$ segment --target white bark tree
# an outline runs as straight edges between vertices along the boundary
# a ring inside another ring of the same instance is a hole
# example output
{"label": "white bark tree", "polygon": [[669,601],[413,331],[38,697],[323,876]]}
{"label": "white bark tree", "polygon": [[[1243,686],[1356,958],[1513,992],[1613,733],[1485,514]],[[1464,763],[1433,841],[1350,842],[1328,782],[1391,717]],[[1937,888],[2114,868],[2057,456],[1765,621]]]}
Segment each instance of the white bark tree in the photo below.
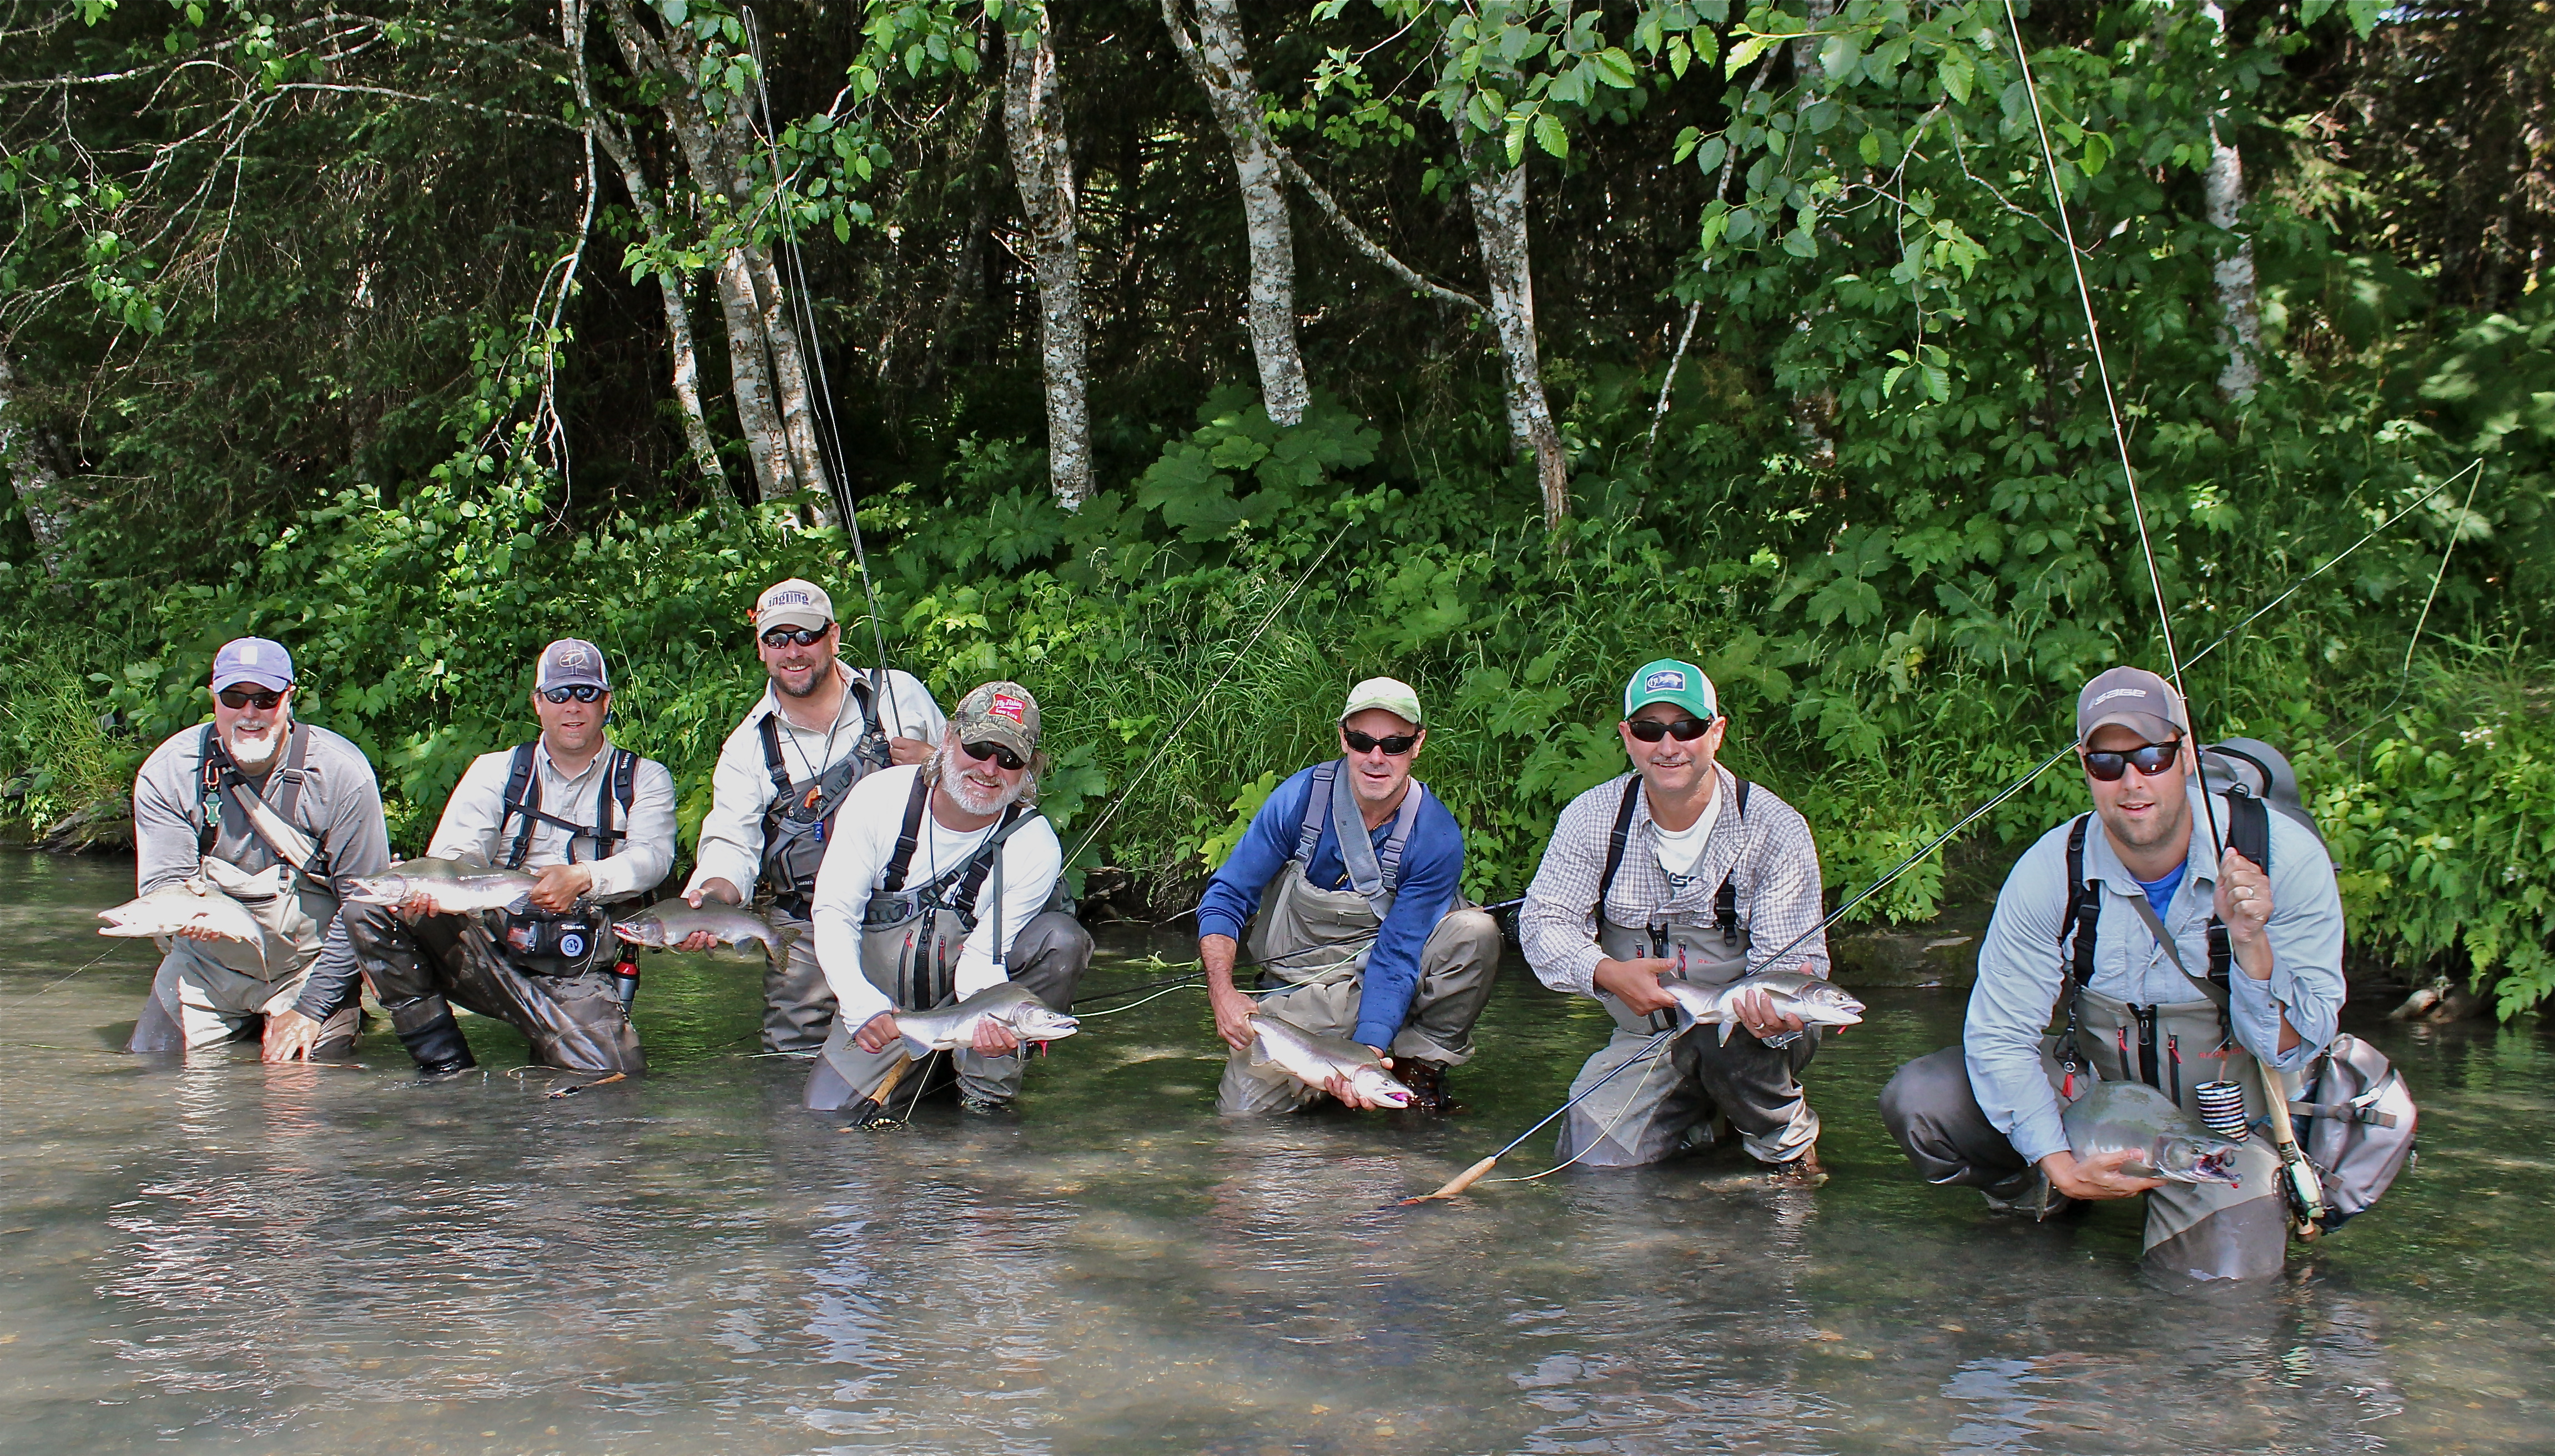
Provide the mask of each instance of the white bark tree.
{"label": "white bark tree", "polygon": [[1474,132],[1465,139],[1469,190],[1479,247],[1489,284],[1489,307],[1507,367],[1506,410],[1515,450],[1532,458],[1548,529],[1570,515],[1567,464],[1540,375],[1526,215],[1527,183],[1524,165],[1508,166],[1499,138]]}
{"label": "white bark tree", "polygon": [[[2212,267],[2221,312],[2217,336],[2230,357],[2217,382],[2220,393],[2232,400],[2249,400],[2258,387],[2261,329],[2255,267],[2250,236],[2238,230],[2246,197],[2241,152],[2224,134],[2227,96],[2222,90],[2208,118],[2212,158],[2205,175],[2205,214],[2209,223],[2233,236],[2233,245]],[[2215,28],[2223,50],[2226,33],[2226,14],[2217,0],[2202,0],[2201,10]]]}
{"label": "white bark tree", "polygon": [[60,575],[61,545],[67,526],[67,508],[61,494],[59,477],[35,425],[25,419],[19,403],[20,383],[9,355],[0,349],[0,462],[5,462],[18,504],[49,575]]}
{"label": "white bark tree", "polygon": [[1299,424],[1308,402],[1308,383],[1296,340],[1292,239],[1280,151],[1269,133],[1248,58],[1247,44],[1236,0],[1193,0],[1198,35],[1192,38],[1181,18],[1179,0],[1160,0],[1163,19],[1174,44],[1207,95],[1211,108],[1229,143],[1245,215],[1250,265],[1248,319],[1265,408],[1277,425]]}
{"label": "white bark tree", "polygon": [[1025,28],[1007,35],[1004,114],[1015,179],[1029,230],[1032,265],[1039,293],[1039,339],[1048,426],[1048,460],[1051,489],[1065,510],[1078,510],[1094,491],[1089,431],[1085,329],[1077,236],[1075,183],[1063,117],[1052,27],[1053,0],[1048,0]]}

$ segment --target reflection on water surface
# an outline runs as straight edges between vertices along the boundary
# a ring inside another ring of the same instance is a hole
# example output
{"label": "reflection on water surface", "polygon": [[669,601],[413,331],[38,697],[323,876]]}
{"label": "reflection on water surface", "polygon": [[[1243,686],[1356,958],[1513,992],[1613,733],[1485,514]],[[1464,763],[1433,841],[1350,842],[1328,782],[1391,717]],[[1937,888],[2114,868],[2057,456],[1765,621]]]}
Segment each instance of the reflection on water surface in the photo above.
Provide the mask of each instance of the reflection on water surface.
{"label": "reflection on water surface", "polygon": [[[1834,1179],[1814,1192],[1771,1188],[1735,1160],[1489,1185],[1458,1203],[1393,1210],[1546,1112],[1606,1023],[1511,969],[1483,1022],[1484,1060],[1455,1074],[1468,1114],[1447,1122],[1333,1115],[1227,1128],[1211,1114],[1217,1059],[1203,997],[1187,991],[1090,1024],[1035,1070],[1018,1116],[988,1121],[927,1104],[907,1132],[847,1135],[795,1108],[802,1063],[753,1056],[758,973],[697,958],[652,957],[641,1008],[654,1076],[551,1100],[511,1034],[469,1022],[489,1075],[425,1087],[378,1030],[354,1069],[261,1067],[245,1049],[176,1070],[113,1054],[147,985],[150,948],[96,938],[90,914],[130,883],[114,868],[0,856],[0,1440],[12,1451],[123,1450],[158,1441],[241,1451],[1736,1452],[2527,1451],[2549,1446],[2549,1055],[2535,1024],[2428,1032],[2362,1027],[2403,1064],[2425,1106],[2423,1158],[2384,1203],[2271,1287],[2169,1298],[2140,1280],[2128,1209],[2049,1229],[2011,1225],[1913,1179],[1879,1128],[1872,1097],[1897,1062],[1956,1034],[1957,993],[1876,993],[1874,1022],[1826,1048],[1811,1073]],[[1095,992],[1145,979],[1125,941],[1092,977]],[[1500,1171],[1546,1166],[1540,1138]]]}

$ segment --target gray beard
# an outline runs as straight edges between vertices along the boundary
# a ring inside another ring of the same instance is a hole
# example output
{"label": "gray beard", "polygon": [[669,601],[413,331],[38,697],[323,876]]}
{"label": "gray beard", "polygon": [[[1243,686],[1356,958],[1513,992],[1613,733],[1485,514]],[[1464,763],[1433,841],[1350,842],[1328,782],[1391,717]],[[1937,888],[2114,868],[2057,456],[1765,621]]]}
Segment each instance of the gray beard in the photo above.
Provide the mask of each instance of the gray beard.
{"label": "gray beard", "polygon": [[290,722],[280,717],[256,748],[254,757],[243,749],[250,747],[245,740],[235,735],[223,735],[223,746],[239,769],[251,778],[261,775],[276,763],[290,734]]}
{"label": "gray beard", "polygon": [[923,768],[926,782],[942,789],[968,813],[980,815],[995,813],[1024,797],[1034,786],[1034,778],[1025,778],[1018,784],[989,795],[983,794],[959,772],[953,770],[949,751],[945,745],[933,750]]}

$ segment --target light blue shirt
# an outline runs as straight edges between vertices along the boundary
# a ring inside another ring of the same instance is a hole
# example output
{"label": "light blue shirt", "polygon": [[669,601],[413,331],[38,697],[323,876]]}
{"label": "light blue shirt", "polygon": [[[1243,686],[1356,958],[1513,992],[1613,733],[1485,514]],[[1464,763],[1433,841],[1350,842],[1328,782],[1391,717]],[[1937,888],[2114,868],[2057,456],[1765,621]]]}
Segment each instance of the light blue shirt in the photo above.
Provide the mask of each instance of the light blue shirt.
{"label": "light blue shirt", "polygon": [[[2068,823],[2046,832],[2017,862],[2001,891],[1981,950],[1964,1035],[1965,1059],[1974,1092],[1986,1117],[2031,1162],[2067,1147],[2058,1101],[2040,1061],[2041,1039],[2060,1007],[2073,945],[2058,940],[2069,897],[2065,864]],[[2275,810],[2269,814],[2271,914],[2266,930],[2275,966],[2267,982],[2231,968],[2230,1024],[2239,1042],[2266,1065],[2288,1070],[2304,1064],[2332,1039],[2345,994],[2343,971],[2344,919],[2332,862],[2315,834]],[[2191,1003],[2203,995],[2164,952],[2132,902],[2146,893],[2123,866],[2097,819],[2086,837],[2084,874],[2104,884],[2091,990],[2121,1001],[2142,1005]],[[2218,879],[2197,789],[2191,791],[2192,842],[2179,890],[2159,916],[2193,974],[2207,976],[2207,929]],[[2301,1040],[2285,1057],[2277,1053],[2283,1013]],[[2223,796],[2216,806],[2222,834],[2229,815]]]}

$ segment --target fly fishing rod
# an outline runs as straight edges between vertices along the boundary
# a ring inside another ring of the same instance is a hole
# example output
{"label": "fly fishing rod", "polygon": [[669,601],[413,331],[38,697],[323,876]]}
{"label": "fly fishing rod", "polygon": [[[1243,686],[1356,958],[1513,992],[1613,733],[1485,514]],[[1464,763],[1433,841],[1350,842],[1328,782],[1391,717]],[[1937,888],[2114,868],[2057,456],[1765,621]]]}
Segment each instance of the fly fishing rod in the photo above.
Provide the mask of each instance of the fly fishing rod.
{"label": "fly fishing rod", "polygon": [[880,599],[857,519],[857,503],[851,491],[848,455],[843,446],[805,268],[792,213],[783,193],[785,180],[778,140],[778,123],[769,97],[758,17],[751,7],[740,7],[772,170],[773,205],[778,218],[783,260],[790,273],[785,304],[795,314],[813,375],[810,406],[823,427],[816,439],[823,487],[846,531],[866,596],[877,655],[871,677],[873,703],[884,702],[891,736],[904,737],[899,710],[887,681],[888,658]]}
{"label": "fly fishing rod", "polygon": [[[2138,533],[2139,543],[2154,596],[2160,632],[2174,690],[2183,699],[2186,732],[2197,749],[2196,721],[2173,635],[2170,611],[2150,539],[2118,403],[2103,348],[2098,319],[2072,226],[2013,0],[2003,0],[2007,17],[2079,298]],[[2303,1240],[2319,1236],[2324,1209],[2320,1180],[2299,1148],[2289,1116],[2284,1078],[2256,1056],[2251,1056],[2268,1112],[2269,1131],[2281,1165],[2295,1230]],[[2226,846],[2204,775],[2200,795],[2209,829],[2214,863],[2224,864]]]}

